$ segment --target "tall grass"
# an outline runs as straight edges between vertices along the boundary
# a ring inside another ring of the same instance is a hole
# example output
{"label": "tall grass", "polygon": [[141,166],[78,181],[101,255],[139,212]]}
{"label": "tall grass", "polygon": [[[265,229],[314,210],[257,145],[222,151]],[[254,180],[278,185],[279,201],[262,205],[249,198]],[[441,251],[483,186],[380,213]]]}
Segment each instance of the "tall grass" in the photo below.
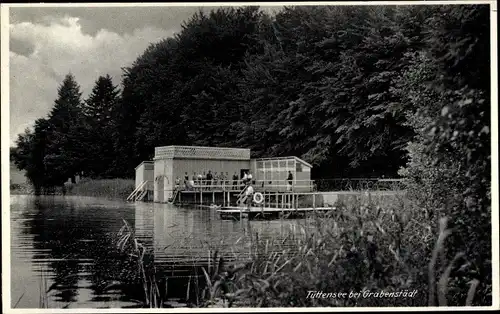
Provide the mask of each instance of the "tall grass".
{"label": "tall grass", "polygon": [[156,272],[154,268],[152,272],[147,271],[144,263],[144,259],[147,249],[144,245],[141,244],[135,236],[135,232],[125,220],[122,220],[124,224],[118,233],[119,239],[117,243],[117,248],[123,253],[125,253],[132,257],[136,263],[137,267],[137,272],[141,281],[144,293],[144,306],[152,308],[162,308],[163,303],[157,283],[155,274]]}
{"label": "tall grass", "polygon": [[117,199],[126,199],[131,192],[135,189],[135,184],[134,180],[124,179],[98,179],[94,180],[90,179],[84,179],[76,184],[70,185],[68,188],[67,195],[87,196],[108,198]]}
{"label": "tall grass", "polygon": [[[450,290],[450,284],[458,268],[468,261],[461,251],[450,261],[445,259],[446,240],[453,230],[447,229],[447,218],[430,222],[425,212],[417,208],[400,195],[389,198],[373,198],[368,194],[362,197],[336,203],[336,210],[327,215],[311,216],[297,226],[289,228],[282,238],[264,239],[256,232],[250,231],[233,244],[235,248],[223,252],[217,249],[211,249],[207,267],[202,269],[205,284],[196,284],[196,292],[200,297],[199,307],[286,307],[347,306],[423,306],[472,305],[478,281],[471,282],[468,291]],[[145,299],[150,306],[155,308],[159,294],[152,281],[143,275]],[[321,291],[327,293],[347,293],[342,297],[314,298],[308,297],[309,291]],[[389,293],[413,292],[412,295],[377,297],[372,294],[381,291]],[[130,227],[126,227],[131,235],[121,240],[121,246],[126,242],[135,243]],[[238,250],[242,245],[241,241],[248,245],[248,251]],[[138,248],[136,256],[141,257],[140,245],[132,244]],[[356,297],[349,297],[350,292],[361,294]],[[228,254],[234,262],[227,263]]]}
{"label": "tall grass", "polygon": [[[213,280],[214,276],[205,274],[206,280],[211,282],[210,304],[219,304],[226,299],[227,306],[267,307],[336,306],[416,306],[435,305],[436,297],[438,306],[457,305],[471,305],[478,282],[472,282],[468,291],[449,291],[449,283],[455,270],[466,263],[465,256],[459,251],[452,261],[445,260],[443,252],[446,246],[446,239],[452,232],[446,228],[447,218],[439,220],[439,229],[421,212],[402,197],[375,201],[369,197],[362,203],[361,198],[345,203],[336,203],[337,210],[328,216],[311,217],[308,222],[289,232],[283,240],[259,239],[258,234],[252,234],[252,254],[248,262],[236,267],[237,271],[222,270],[218,280]],[[367,292],[417,292],[410,297],[373,297]],[[308,291],[321,291],[327,293],[346,292],[345,297],[307,298]],[[450,303],[452,293],[468,296],[455,304]],[[360,292],[359,297],[348,297],[350,292]]]}

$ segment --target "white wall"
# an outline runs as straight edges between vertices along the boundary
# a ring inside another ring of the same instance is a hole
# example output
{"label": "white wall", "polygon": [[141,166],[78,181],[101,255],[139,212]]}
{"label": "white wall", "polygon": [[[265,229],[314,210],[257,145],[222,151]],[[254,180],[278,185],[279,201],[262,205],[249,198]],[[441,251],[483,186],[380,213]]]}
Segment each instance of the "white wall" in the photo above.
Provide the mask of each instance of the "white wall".
{"label": "white wall", "polygon": [[154,174],[152,179],[154,182],[154,202],[165,202],[171,197],[173,193],[172,193],[174,182],[172,171],[172,159],[162,159],[160,160],[155,160],[154,165]]}
{"label": "white wall", "polygon": [[153,167],[153,164],[147,164],[143,163],[136,169],[135,178],[135,187],[137,188],[142,182],[146,181],[150,181],[146,186],[147,190],[152,190],[153,188],[154,174],[154,169],[149,169]]}
{"label": "white wall", "polygon": [[136,167],[135,178],[135,187],[137,188],[144,180],[144,164],[141,164],[137,169]]}

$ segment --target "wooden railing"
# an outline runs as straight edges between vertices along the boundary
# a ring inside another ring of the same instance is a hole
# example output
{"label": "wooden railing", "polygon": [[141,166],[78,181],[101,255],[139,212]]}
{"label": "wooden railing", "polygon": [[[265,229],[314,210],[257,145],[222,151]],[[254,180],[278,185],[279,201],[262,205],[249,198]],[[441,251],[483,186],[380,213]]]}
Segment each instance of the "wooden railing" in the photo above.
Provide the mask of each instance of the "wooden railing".
{"label": "wooden railing", "polygon": [[393,179],[371,178],[340,178],[336,179],[323,179],[315,180],[315,191],[348,191],[352,190],[356,191],[373,190],[401,190],[405,188],[405,183],[404,179]]}
{"label": "wooden railing", "polygon": [[[336,191],[343,191],[384,190],[400,190],[405,188],[405,183],[404,179],[359,178],[352,179],[329,179],[307,180],[294,180],[291,186],[287,180],[278,181],[260,180],[251,180],[255,191],[289,192]],[[193,185],[187,185],[183,182],[175,186],[175,190],[184,191],[233,191],[242,192],[245,188],[245,183],[241,180],[195,180]]]}
{"label": "wooden railing", "polygon": [[[184,182],[176,185],[176,190],[187,191],[212,191],[217,190],[230,191],[232,190],[242,192],[245,188],[246,184],[241,180],[222,180],[194,180],[188,181],[188,185]],[[253,180],[252,181],[252,185],[256,191],[264,191],[268,190],[273,191],[282,191],[282,192],[298,190],[307,191],[313,191],[314,185],[314,180],[294,180],[291,185],[286,181]]]}

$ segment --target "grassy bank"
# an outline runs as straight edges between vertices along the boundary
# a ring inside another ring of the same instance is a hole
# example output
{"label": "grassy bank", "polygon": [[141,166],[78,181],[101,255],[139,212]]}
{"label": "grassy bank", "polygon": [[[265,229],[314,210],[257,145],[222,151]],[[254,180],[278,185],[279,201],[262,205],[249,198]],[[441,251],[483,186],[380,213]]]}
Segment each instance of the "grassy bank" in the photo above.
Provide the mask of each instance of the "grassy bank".
{"label": "grassy bank", "polygon": [[13,195],[26,195],[33,194],[33,190],[30,184],[25,183],[23,184],[11,184],[10,187],[10,194]]}
{"label": "grassy bank", "polygon": [[[118,199],[125,200],[128,196],[135,188],[135,181],[130,179],[82,179],[76,184],[65,183],[65,187],[66,189],[65,194],[71,196],[81,196],[100,197],[110,199]],[[10,188],[10,195],[20,195],[33,194],[34,192],[30,184],[13,184]],[[62,187],[56,187],[50,191],[51,194],[60,195],[64,195]]]}
{"label": "grassy bank", "polygon": [[[302,307],[333,306],[417,306],[438,305],[442,306],[485,305],[484,299],[475,291],[479,282],[473,281],[464,287],[460,282],[464,275],[459,271],[467,261],[459,251],[451,261],[445,258],[446,241],[451,232],[447,227],[447,219],[432,220],[401,196],[390,199],[350,199],[348,203],[339,201],[336,205],[338,209],[329,216],[311,217],[298,226],[287,231],[284,239],[264,240],[255,232],[248,232],[235,242],[229,256],[227,250],[223,253],[215,247],[207,248],[207,255],[212,254],[207,268],[203,269],[204,285],[199,285],[201,300],[191,306],[204,307]],[[127,226],[128,233],[121,238],[119,245],[123,250],[129,242],[130,253],[139,258],[138,262],[144,279],[145,306],[161,307],[160,297],[153,297],[157,289],[144,273],[140,257],[145,255],[146,248],[137,243],[132,230]],[[331,294],[328,298],[314,297],[313,290]],[[248,247],[247,252],[238,256],[237,247]],[[239,263],[225,263],[230,256]]]}
{"label": "grassy bank", "polygon": [[128,179],[83,179],[76,184],[67,185],[67,195],[84,196],[99,197],[113,199],[121,199],[125,200],[128,196],[135,188],[135,184],[134,180]]}

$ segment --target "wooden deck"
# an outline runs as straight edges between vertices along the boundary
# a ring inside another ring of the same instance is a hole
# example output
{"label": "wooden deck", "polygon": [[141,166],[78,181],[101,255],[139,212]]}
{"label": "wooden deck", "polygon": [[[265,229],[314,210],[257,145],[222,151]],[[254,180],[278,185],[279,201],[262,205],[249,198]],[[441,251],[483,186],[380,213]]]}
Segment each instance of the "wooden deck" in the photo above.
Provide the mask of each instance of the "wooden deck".
{"label": "wooden deck", "polygon": [[280,217],[291,218],[302,217],[309,213],[323,213],[335,210],[335,207],[319,207],[289,208],[258,207],[257,206],[247,207],[227,206],[217,210],[217,211],[222,219],[234,219],[238,220],[242,218],[254,219],[258,218],[263,219],[272,219]]}
{"label": "wooden deck", "polygon": [[242,212],[246,213],[263,212],[267,213],[282,212],[307,212],[322,211],[326,211],[335,210],[335,207],[320,207],[312,208],[314,207],[300,208],[279,208],[263,207],[259,207],[253,206],[249,208],[247,207],[229,206],[227,207],[223,207],[216,211],[223,213],[238,213]]}

